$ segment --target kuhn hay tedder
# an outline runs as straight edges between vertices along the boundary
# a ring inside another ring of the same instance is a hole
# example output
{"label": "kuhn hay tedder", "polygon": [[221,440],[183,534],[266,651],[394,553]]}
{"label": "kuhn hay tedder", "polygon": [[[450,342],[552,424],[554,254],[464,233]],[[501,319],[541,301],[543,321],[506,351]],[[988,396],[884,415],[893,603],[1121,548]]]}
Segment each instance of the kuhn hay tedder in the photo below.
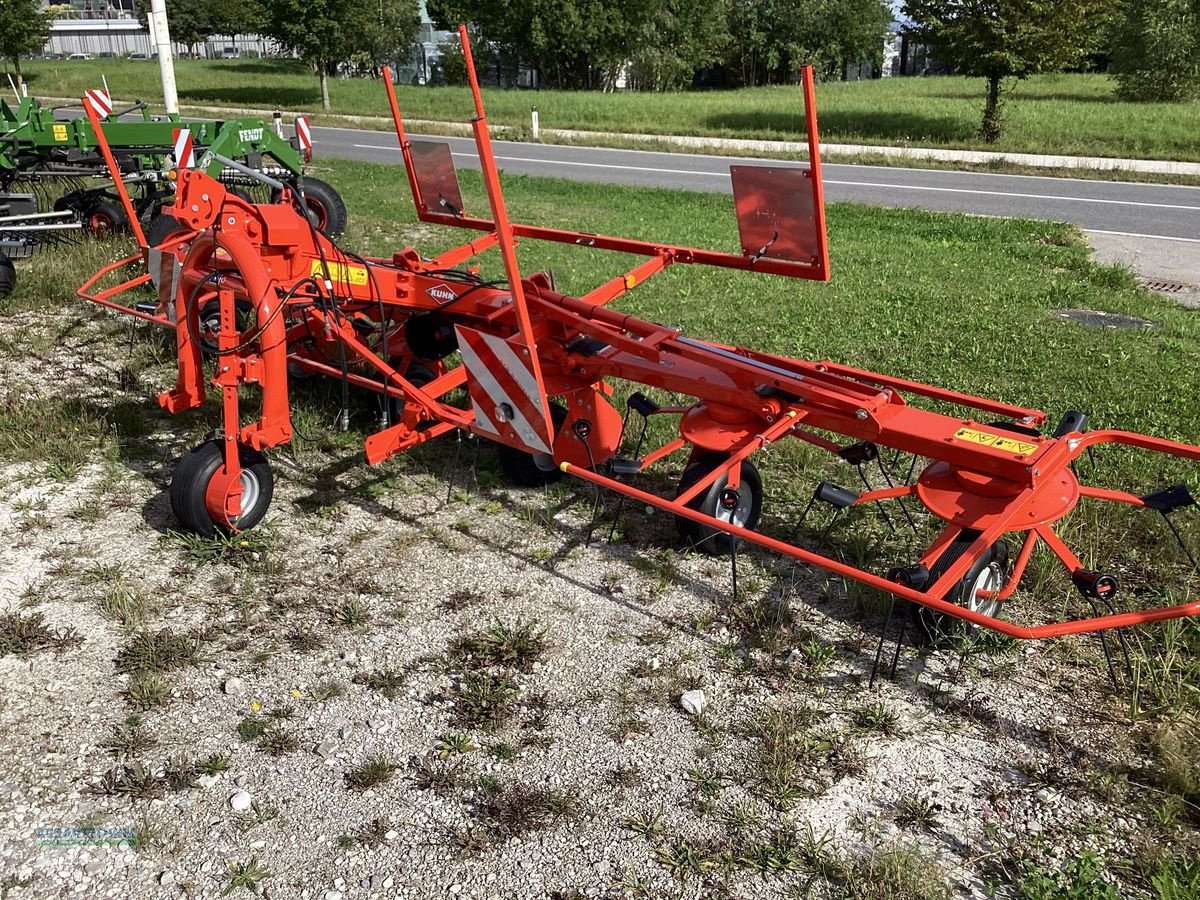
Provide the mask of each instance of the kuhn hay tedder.
{"label": "kuhn hay tedder", "polygon": [[[1182,483],[1146,496],[1079,484],[1073,463],[1093,447],[1111,443],[1196,462],[1200,447],[1118,430],[1087,431],[1085,416],[1071,412],[1051,434],[1041,432],[1045,413],[828,362],[812,362],[706,341],[608,308],[610,303],[673,264],[715,266],[771,275],[827,281],[829,274],[812,71],[802,77],[811,158],[807,167],[733,166],[731,173],[743,253],[738,255],[512,223],[506,213],[480,93],[472,68],[473,129],[492,217],[468,216],[447,145],[408,140],[389,79],[385,79],[412,194],[421,221],[476,230],[476,239],[429,260],[410,248],[387,258],[363,258],[340,248],[287,203],[251,205],[199,170],[180,170],[173,214],[187,230],[157,249],[105,269],[80,289],[81,296],[175,329],[179,381],[158,399],[173,414],[201,405],[209,384],[222,395],[223,419],[217,436],[188,453],[173,471],[171,505],[182,527],[206,534],[249,529],[263,519],[274,485],[265,451],[292,438],[287,371],[325,375],[386,396],[392,417],[364,443],[371,464],[458,430],[498,443],[502,467],[514,480],[533,486],[567,474],[675,517],[684,536],[699,549],[732,555],[743,541],[911,602],[919,614],[941,621],[948,617],[1024,639],[1081,633],[1200,614],[1200,602],[1128,612],[1114,610],[1115,577],[1086,568],[1054,529],[1083,497],[1169,513],[1195,501]],[[854,464],[876,459],[884,447],[925,461],[915,477],[858,493],[822,481],[813,498],[839,509],[913,497],[941,527],[931,545],[908,565],[879,574],[756,530],[762,505],[762,483],[752,459],[758,451],[784,439],[800,439]],[[581,296],[564,296],[545,273],[522,278],[516,255],[517,240],[549,241],[645,257],[635,268]],[[1095,615],[1026,627],[1000,618],[1040,541],[1062,563]],[[653,450],[620,456],[630,417],[678,416],[678,436]],[[658,496],[630,482],[668,457],[687,452],[688,460],[673,496]],[[693,399],[667,409],[635,389],[624,415],[610,403],[612,379]],[[464,263],[487,250],[498,250],[508,279],[490,282]],[[153,273],[159,287],[159,304],[141,309],[120,302],[117,295],[146,283]],[[99,280],[145,259],[153,271],[100,291]],[[245,423],[239,412],[239,388],[261,391],[260,415]],[[962,411],[956,416],[917,407],[908,398]],[[1016,536],[1020,549],[1010,562],[1006,536]],[[204,308],[215,312],[214,324],[202,326]]]}

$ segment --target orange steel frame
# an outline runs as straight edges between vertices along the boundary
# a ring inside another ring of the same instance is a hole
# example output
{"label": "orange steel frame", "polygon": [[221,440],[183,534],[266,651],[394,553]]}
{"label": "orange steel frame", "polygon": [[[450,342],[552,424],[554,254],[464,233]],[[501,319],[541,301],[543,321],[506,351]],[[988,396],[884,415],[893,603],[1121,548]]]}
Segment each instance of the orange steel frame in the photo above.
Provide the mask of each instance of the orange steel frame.
{"label": "orange steel frame", "polygon": [[[687,338],[677,330],[609,309],[606,305],[674,263],[709,265],[818,280],[829,279],[812,70],[803,71],[816,253],[802,260],[731,254],[513,223],[508,218],[468,41],[462,33],[476,113],[472,125],[493,218],[474,218],[427,203],[389,74],[383,78],[419,219],[476,230],[483,236],[428,260],[409,247],[387,259],[350,255],[314,230],[287,202],[254,206],[200,172],[180,170],[174,214],[191,233],[174,237],[159,249],[181,261],[180,276],[153,312],[125,307],[113,298],[150,281],[144,272],[104,290],[96,286],[143,261],[144,253],[103,268],[79,290],[81,297],[176,330],[178,384],[158,398],[165,410],[179,412],[203,404],[206,392],[198,310],[215,302],[220,313],[215,372],[207,382],[222,393],[225,462],[205,494],[213,521],[234,529],[240,504],[240,443],[260,450],[288,442],[292,432],[287,385],[288,365],[404,401],[400,418],[365,439],[366,457],[372,464],[458,429],[527,451],[533,446],[509,426],[491,427],[476,409],[451,405],[447,395],[466,387],[477,400],[481,379],[502,375],[433,361],[433,378],[420,385],[406,377],[417,357],[402,326],[420,317],[448,322],[460,338],[499,342],[521,357],[535,386],[531,429],[551,439],[555,465],[586,482],[941,613],[1020,639],[1055,637],[1200,614],[1200,602],[1026,627],[982,614],[947,599],[990,546],[1009,533],[1022,536],[1021,550],[996,599],[1009,599],[1023,575],[1035,544],[1042,541],[1073,576],[1084,568],[1052,528],[1083,497],[1145,506],[1131,493],[1079,485],[1071,464],[1091,447],[1109,442],[1200,462],[1200,447],[1116,430],[1034,437],[911,406],[905,394],[1009,419],[1027,429],[1046,421],[1042,412],[823,361],[813,362]],[[913,496],[946,526],[918,561],[929,569],[956,539],[971,540],[965,551],[922,590],[701,512],[689,505],[724,477],[727,491],[739,491],[741,463],[776,441],[792,436],[836,453],[843,446],[828,435],[869,442],[932,460],[915,483],[862,493],[853,506]],[[609,402],[613,378],[697,398],[691,406],[652,413],[680,415],[680,437],[636,459],[641,471],[681,450],[722,455],[725,461],[674,498],[659,497],[603,472],[624,437],[622,418]],[[579,298],[561,294],[545,274],[521,277],[516,252],[519,239],[547,240],[645,256],[645,261]],[[445,273],[490,248],[499,250],[508,280],[505,286]],[[256,385],[262,398],[259,418],[243,424],[239,409],[239,386]],[[567,420],[556,428],[549,414],[551,397],[567,400]],[[971,432],[995,438],[990,446],[970,440]]]}

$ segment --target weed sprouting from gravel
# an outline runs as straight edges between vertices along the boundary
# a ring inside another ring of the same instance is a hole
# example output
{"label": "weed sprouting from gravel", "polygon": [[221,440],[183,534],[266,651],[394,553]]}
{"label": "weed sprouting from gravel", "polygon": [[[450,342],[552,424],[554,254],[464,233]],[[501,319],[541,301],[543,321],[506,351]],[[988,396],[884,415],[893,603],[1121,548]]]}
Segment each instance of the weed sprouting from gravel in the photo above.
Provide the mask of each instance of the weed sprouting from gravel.
{"label": "weed sprouting from gravel", "polygon": [[100,744],[116,756],[131,756],[139,754],[156,745],[157,740],[145,730],[137,716],[132,716],[125,722],[113,726],[109,737]]}
{"label": "weed sprouting from gravel", "polygon": [[399,768],[396,763],[382,756],[375,756],[366,760],[361,766],[349,771],[345,775],[345,779],[349,787],[355,790],[362,791],[386,782],[392,778]]}
{"label": "weed sprouting from gravel", "polygon": [[136,710],[145,712],[158,707],[167,702],[173,688],[173,683],[156,672],[146,671],[135,671],[130,675],[123,693],[127,703]]}
{"label": "weed sprouting from gravel", "polygon": [[881,701],[856,709],[853,715],[854,723],[862,728],[890,736],[895,736],[899,734],[898,716]]}
{"label": "weed sprouting from gravel", "polygon": [[718,864],[717,860],[711,858],[704,848],[687,840],[678,839],[666,843],[654,849],[654,858],[677,880],[686,882],[715,868]]}
{"label": "weed sprouting from gravel", "polygon": [[753,763],[752,780],[761,794],[781,808],[787,808],[800,799],[813,794],[815,786],[812,779],[815,759],[822,754],[827,754],[832,747],[831,741],[810,734],[810,728],[817,716],[810,707],[795,707],[763,709],[750,724],[749,735],[758,743]]}
{"label": "weed sprouting from gravel", "polygon": [[471,736],[457,733],[448,733],[440,736],[435,746],[435,750],[441,758],[446,759],[455,754],[463,754],[477,751],[479,747]]}
{"label": "weed sprouting from gravel", "polygon": [[88,788],[88,792],[100,796],[127,796],[137,798],[150,798],[161,797],[167,792],[168,782],[165,776],[157,774],[143,763],[137,762],[130,765],[113,767]]}
{"label": "weed sprouting from gravel", "polygon": [[72,628],[52,628],[45,623],[43,614],[39,612],[28,613],[8,612],[0,616],[0,657],[11,655],[21,658],[26,658],[38,651],[46,649],[53,649],[59,652],[82,643],[82,637]]}
{"label": "weed sprouting from gravel", "polygon": [[295,735],[276,726],[270,726],[263,732],[257,743],[257,750],[273,757],[279,757],[299,751],[299,742]]}
{"label": "weed sprouting from gravel", "polygon": [[228,770],[230,767],[230,757],[223,754],[213,754],[196,761],[195,766],[197,772],[202,775],[213,776]]}
{"label": "weed sprouting from gravel", "polygon": [[661,805],[657,810],[642,812],[622,819],[620,823],[622,827],[648,839],[656,838],[665,832],[664,810]]}
{"label": "weed sprouting from gravel", "polygon": [[199,662],[200,640],[194,635],[177,634],[167,627],[157,632],[142,629],[135,632],[128,644],[118,652],[115,661],[117,671],[122,673],[147,672],[170,672]]}
{"label": "weed sprouting from gravel", "polygon": [[306,698],[309,702],[316,704],[323,703],[341,696],[345,693],[345,687],[341,682],[334,679],[327,679],[316,684],[309,692]]}
{"label": "weed sprouting from gravel", "polygon": [[227,534],[220,532],[208,537],[189,532],[167,532],[167,538],[181,550],[188,561],[195,564],[211,564],[222,563],[238,567],[249,566],[261,566],[263,561],[274,545],[274,536],[268,527],[260,526],[252,531]]}
{"label": "weed sprouting from gravel", "polygon": [[505,839],[549,827],[562,820],[576,817],[583,810],[579,800],[569,792],[554,791],[522,784],[502,786],[489,782],[480,782],[481,799],[478,808],[480,817],[490,833],[498,838]]}
{"label": "weed sprouting from gravel", "polygon": [[257,801],[252,801],[250,809],[238,818],[238,828],[243,832],[248,832],[259,826],[274,820],[279,817],[279,812],[276,807],[266,804],[261,804]]}
{"label": "weed sprouting from gravel", "polygon": [[464,769],[461,755],[455,756],[443,755],[434,749],[419,757],[415,757],[410,765],[409,777],[419,789],[431,791],[440,796],[448,796],[460,787],[464,780]]}
{"label": "weed sprouting from gravel", "polygon": [[473,590],[466,589],[455,591],[444,598],[439,605],[444,612],[458,612],[482,604],[485,598],[482,594]]}
{"label": "weed sprouting from gravel", "polygon": [[487,672],[469,672],[456,684],[453,720],[458,725],[483,727],[486,731],[497,728],[507,717],[519,692],[515,680],[509,676]]}
{"label": "weed sprouting from gravel", "polygon": [[541,659],[547,650],[546,627],[533,621],[527,622],[519,620],[511,625],[497,621],[481,632],[473,635],[460,637],[451,644],[450,653],[464,666],[487,666],[513,670],[526,674],[532,671],[533,664]]}
{"label": "weed sprouting from gravel", "polygon": [[931,830],[937,827],[938,821],[938,806],[926,796],[906,795],[897,800],[894,807],[894,820],[900,826],[908,829]]}
{"label": "weed sprouting from gravel", "polygon": [[314,653],[324,648],[324,640],[319,634],[309,631],[296,629],[288,633],[285,639],[294,652],[304,654]]}
{"label": "weed sprouting from gravel", "polygon": [[380,693],[385,699],[392,700],[396,699],[407,680],[407,675],[402,672],[397,672],[391,669],[366,673],[356,673],[352,679],[353,683],[366,686]]}
{"label": "weed sprouting from gravel", "polygon": [[605,782],[611,786],[621,788],[631,787],[641,782],[642,776],[640,768],[635,764],[619,763],[605,774]]}
{"label": "weed sprouting from gravel", "polygon": [[258,716],[247,716],[240,721],[237,727],[237,732],[240,739],[244,742],[250,742],[256,740],[262,736],[268,728],[268,721]]}
{"label": "weed sprouting from gravel", "polygon": [[221,892],[221,896],[227,896],[240,888],[244,888],[251,893],[256,895],[260,894],[260,882],[272,877],[272,873],[261,864],[256,856],[245,862],[232,861],[228,863],[226,875],[226,885]]}
{"label": "weed sprouting from gravel", "polygon": [[372,614],[368,605],[357,598],[352,598],[341,603],[331,609],[330,614],[333,623],[342,627],[358,630],[365,628],[372,621]]}

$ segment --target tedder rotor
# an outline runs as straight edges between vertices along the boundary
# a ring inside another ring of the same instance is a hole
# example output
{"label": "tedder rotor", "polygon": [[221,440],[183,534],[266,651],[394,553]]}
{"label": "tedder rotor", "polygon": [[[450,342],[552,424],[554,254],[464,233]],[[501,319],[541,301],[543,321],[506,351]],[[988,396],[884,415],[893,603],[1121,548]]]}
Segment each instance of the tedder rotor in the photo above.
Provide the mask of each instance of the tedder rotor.
{"label": "tedder rotor", "polygon": [[[1167,513],[1195,502],[1184,483],[1147,495],[1080,484],[1073,463],[1103,443],[1197,462],[1200,447],[1119,430],[1087,430],[1085,415],[1070,412],[1047,434],[1045,413],[826,361],[814,362],[704,340],[609,308],[609,304],[673,264],[702,265],[825,282],[830,278],[812,70],[802,71],[810,156],[807,167],[732,166],[731,177],[743,253],[732,254],[513,223],[508,218],[466,35],[462,35],[477,116],[471,121],[492,215],[474,218],[466,212],[448,146],[408,139],[389,78],[384,78],[417,214],[422,221],[474,230],[479,236],[430,260],[408,248],[388,258],[364,258],[338,247],[288,203],[253,205],[201,171],[179,169],[173,214],[188,231],[158,248],[105,268],[79,290],[83,297],[174,329],[178,352],[178,380],[158,401],[172,414],[198,407],[211,386],[220,393],[223,415],[217,435],[182,458],[169,487],[172,507],[182,527],[204,534],[250,529],[263,518],[274,487],[265,452],[292,438],[287,372],[327,375],[386,398],[384,426],[365,439],[366,459],[373,464],[458,430],[497,443],[504,471],[523,484],[545,483],[565,474],[672,515],[691,545],[711,553],[733,553],[743,541],[910,602],[925,621],[959,620],[1024,640],[1082,633],[1200,614],[1200,602],[1123,612],[1115,610],[1116,577],[1086,567],[1055,530],[1083,497]],[[754,455],[787,438],[803,441],[854,464],[876,460],[885,449],[928,461],[916,477],[859,493],[822,481],[812,499],[840,510],[886,501],[917,502],[940,527],[935,540],[908,565],[877,573],[758,530],[763,493]],[[560,293],[546,273],[522,277],[516,253],[518,240],[548,241],[644,257],[634,268],[578,297]],[[1092,617],[1023,626],[1000,618],[1040,543],[1059,561],[1095,613]],[[669,417],[678,418],[677,436],[654,449],[621,456],[629,418]],[[674,495],[660,496],[634,484],[639,476],[676,453],[688,456]],[[502,258],[507,281],[489,281],[463,263],[493,248]],[[122,303],[117,296],[154,278],[160,300],[140,307]],[[258,417],[243,422],[238,390],[251,385],[262,394]],[[150,269],[112,288],[96,289],[101,278],[144,261]],[[633,386],[624,416],[611,403],[613,380]],[[670,408],[655,403],[640,387],[693,398]],[[1010,561],[1005,536],[1016,536],[1020,549]]]}

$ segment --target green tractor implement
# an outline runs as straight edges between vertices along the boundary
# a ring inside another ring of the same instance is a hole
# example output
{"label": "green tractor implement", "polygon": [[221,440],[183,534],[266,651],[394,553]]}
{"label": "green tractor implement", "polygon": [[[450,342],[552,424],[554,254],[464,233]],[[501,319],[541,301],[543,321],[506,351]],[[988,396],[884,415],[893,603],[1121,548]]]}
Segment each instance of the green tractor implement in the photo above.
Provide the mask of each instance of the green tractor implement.
{"label": "green tractor implement", "polygon": [[[302,178],[309,209],[315,225],[323,232],[336,235],[345,229],[346,209],[338,193],[326,183],[303,175],[304,165],[311,160],[312,146],[307,120],[297,119],[295,136],[288,140],[261,119],[236,119],[220,121],[183,121],[177,114],[156,115],[142,102],[114,110],[106,91],[89,92],[109,111],[99,121],[126,185],[132,188],[135,213],[149,226],[174,199],[174,183],[166,175],[178,164],[198,168],[244,196],[262,185],[255,173],[290,182]],[[44,107],[36,98],[26,97],[14,107],[0,99],[0,205],[32,192],[38,213],[68,211],[91,233],[99,236],[128,227],[128,217],[117,197],[91,122],[86,116],[61,117],[62,108]]]}

